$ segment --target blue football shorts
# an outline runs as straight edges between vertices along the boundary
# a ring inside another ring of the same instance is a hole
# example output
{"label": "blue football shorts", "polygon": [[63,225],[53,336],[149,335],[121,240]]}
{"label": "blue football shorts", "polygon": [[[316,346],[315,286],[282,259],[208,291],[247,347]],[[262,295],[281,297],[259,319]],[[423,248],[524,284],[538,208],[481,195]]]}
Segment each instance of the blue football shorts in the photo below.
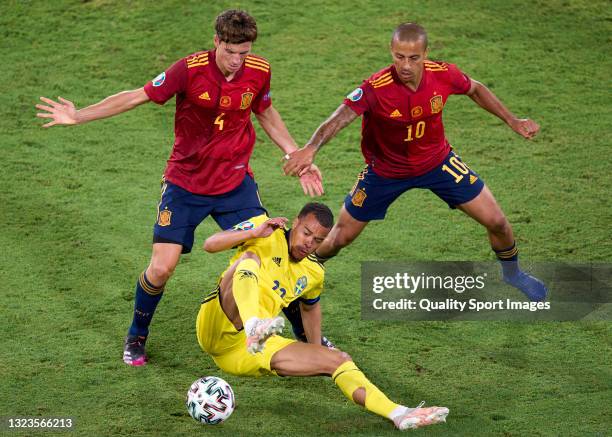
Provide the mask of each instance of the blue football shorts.
{"label": "blue football shorts", "polygon": [[462,161],[452,150],[440,165],[425,174],[416,177],[401,179],[386,178],[378,175],[368,166],[361,172],[356,183],[344,200],[345,207],[352,217],[360,221],[380,220],[384,218],[390,205],[403,193],[413,188],[428,189],[434,193],[452,208],[474,199],[481,192],[485,185],[481,178]]}
{"label": "blue football shorts", "polygon": [[250,175],[246,174],[241,184],[230,192],[212,196],[194,194],[172,183],[162,180],[161,193],[161,199],[158,207],[157,218],[154,228],[153,243],[175,243],[183,246],[182,253],[189,253],[193,245],[195,228],[210,214],[222,230],[226,230],[243,221],[255,216],[267,213],[260,200],[257,185]]}

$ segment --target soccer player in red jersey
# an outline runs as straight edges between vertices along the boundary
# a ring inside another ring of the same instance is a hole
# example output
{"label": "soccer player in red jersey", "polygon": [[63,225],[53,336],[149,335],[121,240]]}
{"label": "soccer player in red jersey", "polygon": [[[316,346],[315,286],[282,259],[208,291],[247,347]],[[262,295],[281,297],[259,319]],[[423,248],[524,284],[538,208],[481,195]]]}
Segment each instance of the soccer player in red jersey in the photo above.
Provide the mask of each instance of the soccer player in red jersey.
{"label": "soccer player in red jersey", "polygon": [[319,149],[343,128],[363,114],[361,148],[367,164],[345,201],[336,224],[316,253],[322,261],[333,256],[357,237],[371,220],[383,219],[390,204],[403,193],[412,188],[428,188],[453,208],[457,208],[486,227],[491,246],[501,263],[504,280],[522,291],[531,301],[545,300],[547,289],[540,280],[520,270],[518,263],[518,254],[511,226],[491,193],[479,176],[466,165],[453,151],[445,136],[442,120],[442,112],[449,94],[466,94],[478,105],[500,118],[515,132],[527,139],[533,138],[539,132],[539,124],[529,119],[518,119],[487,87],[463,73],[453,64],[428,60],[428,44],[426,30],[417,24],[406,23],[399,26],[393,33],[390,46],[393,64],[373,75],[347,97],[344,102],[316,131],[304,148],[290,154],[284,168],[286,174],[299,174],[308,169]]}
{"label": "soccer player in red jersey", "polygon": [[[196,53],[179,60],[141,88],[116,94],[78,111],[72,102],[60,97],[58,102],[41,96],[42,103],[35,106],[42,111],[37,117],[52,119],[42,127],[79,124],[116,115],[150,101],[163,104],[176,95],[175,142],[164,173],[154,232],[151,262],[137,280],[133,320],[126,337],[123,360],[128,364],[138,366],[146,364],[145,344],[151,320],[164,289],[178,262],[181,254],[191,252],[195,228],[210,214],[222,229],[227,229],[251,217],[265,213],[258,194],[249,162],[255,141],[255,133],[250,117],[252,111],[263,129],[284,154],[297,150],[297,146],[272,103],[270,95],[271,64],[263,58],[250,54],[252,46],[257,37],[256,21],[243,10],[227,10],[216,18],[214,43],[215,49]],[[316,167],[310,167],[300,181],[306,195],[322,195],[321,175]]]}

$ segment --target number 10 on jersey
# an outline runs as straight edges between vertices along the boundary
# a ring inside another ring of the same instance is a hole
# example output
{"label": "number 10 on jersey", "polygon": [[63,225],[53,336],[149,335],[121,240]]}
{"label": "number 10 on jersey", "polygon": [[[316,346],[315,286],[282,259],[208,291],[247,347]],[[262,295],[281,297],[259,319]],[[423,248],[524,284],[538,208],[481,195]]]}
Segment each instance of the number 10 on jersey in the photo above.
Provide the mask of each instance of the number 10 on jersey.
{"label": "number 10 on jersey", "polygon": [[414,138],[419,139],[423,137],[425,132],[425,121],[420,121],[413,126],[414,125],[408,125],[407,130],[408,128],[407,136],[404,140],[405,142],[409,142],[414,140]]}

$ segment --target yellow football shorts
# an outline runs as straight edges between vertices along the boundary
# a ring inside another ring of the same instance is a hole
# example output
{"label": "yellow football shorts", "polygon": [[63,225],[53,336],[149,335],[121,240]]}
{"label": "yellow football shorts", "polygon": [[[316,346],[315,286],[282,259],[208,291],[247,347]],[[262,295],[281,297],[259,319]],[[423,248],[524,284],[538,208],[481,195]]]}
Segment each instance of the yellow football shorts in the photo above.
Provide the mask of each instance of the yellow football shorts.
{"label": "yellow football shorts", "polygon": [[272,357],[275,353],[297,341],[276,335],[271,336],[266,342],[263,352],[254,354],[248,353],[246,347],[246,336],[244,330],[237,331],[223,311],[220,304],[219,296],[202,304],[196,320],[196,332],[199,346],[211,356],[220,369],[228,373],[239,376],[253,376],[257,377],[265,375],[276,374],[270,367]]}

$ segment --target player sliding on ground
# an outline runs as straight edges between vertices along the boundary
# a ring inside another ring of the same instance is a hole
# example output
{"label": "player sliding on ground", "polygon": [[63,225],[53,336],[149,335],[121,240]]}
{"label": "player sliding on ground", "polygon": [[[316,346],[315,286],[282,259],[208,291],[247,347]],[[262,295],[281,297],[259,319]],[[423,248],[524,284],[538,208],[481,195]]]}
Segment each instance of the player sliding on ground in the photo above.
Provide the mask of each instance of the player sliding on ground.
{"label": "player sliding on ground", "polygon": [[518,251],[511,226],[491,192],[479,176],[456,155],[445,136],[442,120],[442,112],[448,96],[454,94],[466,94],[479,106],[500,118],[515,132],[527,139],[533,138],[539,132],[539,125],[530,119],[520,119],[513,115],[487,87],[469,77],[452,64],[428,60],[428,39],[425,30],[417,24],[404,23],[393,32],[390,47],[393,64],[374,74],[350,94],[336,110],[316,131],[305,147],[286,156],[285,173],[300,174],[308,169],[319,149],[341,130],[363,114],[361,147],[367,165],[344,201],[338,221],[323,244],[316,251],[321,262],[333,256],[357,238],[370,221],[384,219],[388,208],[402,193],[414,188],[430,189],[451,207],[459,209],[485,227],[492,249],[501,263],[504,280],[521,291],[533,302],[546,299],[547,289],[540,280],[522,271],[518,264]]}
{"label": "player sliding on ground", "polygon": [[[221,369],[228,373],[241,376],[257,376],[273,374],[284,376],[313,376],[328,375],[349,399],[372,412],[389,419],[401,430],[415,428],[445,421],[449,410],[443,407],[409,408],[391,401],[375,386],[370,382],[347,354],[336,349],[321,346],[321,311],[319,299],[323,287],[324,269],[312,255],[329,233],[333,225],[333,215],[326,205],[310,202],[303,207],[290,230],[284,229],[288,219],[260,215],[238,225],[232,230],[219,232],[205,240],[205,251],[216,252],[238,247],[227,268],[220,277],[217,288],[204,299],[197,318],[196,326],[198,342]],[[277,315],[293,301],[299,302],[308,344],[279,336],[285,321]]]}

